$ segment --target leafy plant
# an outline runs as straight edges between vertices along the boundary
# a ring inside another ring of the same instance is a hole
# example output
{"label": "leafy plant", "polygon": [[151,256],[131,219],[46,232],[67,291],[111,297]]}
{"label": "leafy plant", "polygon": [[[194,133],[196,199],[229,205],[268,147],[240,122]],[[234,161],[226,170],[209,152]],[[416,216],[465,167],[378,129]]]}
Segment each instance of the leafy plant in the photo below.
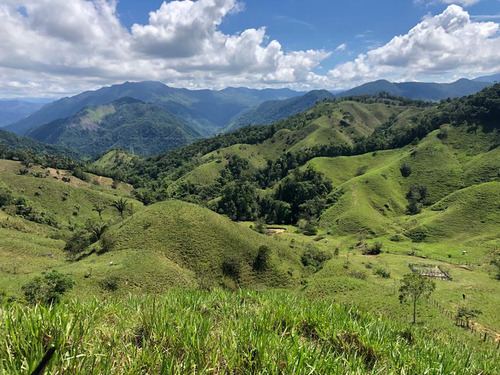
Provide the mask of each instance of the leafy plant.
{"label": "leafy plant", "polygon": [[75,286],[75,281],[69,276],[54,270],[50,272],[42,272],[42,276],[38,276],[28,283],[21,287],[26,299],[29,303],[52,304],[59,303],[63,295]]}

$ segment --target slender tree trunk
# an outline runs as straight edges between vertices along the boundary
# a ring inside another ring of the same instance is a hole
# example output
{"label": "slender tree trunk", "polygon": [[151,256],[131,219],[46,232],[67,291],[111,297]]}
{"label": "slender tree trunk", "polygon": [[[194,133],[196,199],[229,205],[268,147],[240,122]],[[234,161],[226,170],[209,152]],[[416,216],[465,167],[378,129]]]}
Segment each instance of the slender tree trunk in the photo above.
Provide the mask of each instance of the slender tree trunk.
{"label": "slender tree trunk", "polygon": [[417,301],[418,300],[414,299],[414,303],[413,316],[413,323],[415,326],[416,322],[416,307]]}

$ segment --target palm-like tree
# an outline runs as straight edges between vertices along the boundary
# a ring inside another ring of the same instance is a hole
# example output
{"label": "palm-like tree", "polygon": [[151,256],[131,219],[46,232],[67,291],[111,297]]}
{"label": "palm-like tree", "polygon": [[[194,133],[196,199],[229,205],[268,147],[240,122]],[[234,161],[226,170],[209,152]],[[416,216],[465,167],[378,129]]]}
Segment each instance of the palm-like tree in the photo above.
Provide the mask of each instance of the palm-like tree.
{"label": "palm-like tree", "polygon": [[105,205],[101,203],[98,202],[93,204],[93,208],[92,211],[94,211],[98,212],[98,214],[101,221],[102,219],[102,212],[104,211],[105,207]]}
{"label": "palm-like tree", "polygon": [[126,199],[120,198],[119,200],[115,201],[110,205],[114,207],[118,210],[118,211],[121,217],[124,218],[124,214],[127,209],[128,204],[128,200]]}

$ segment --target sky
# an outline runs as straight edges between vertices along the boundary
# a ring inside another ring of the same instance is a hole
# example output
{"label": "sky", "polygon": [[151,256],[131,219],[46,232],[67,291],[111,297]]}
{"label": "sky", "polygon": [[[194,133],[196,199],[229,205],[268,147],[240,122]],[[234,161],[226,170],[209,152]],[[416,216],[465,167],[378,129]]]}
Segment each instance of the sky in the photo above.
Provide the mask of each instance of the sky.
{"label": "sky", "polygon": [[109,85],[129,81],[156,80],[174,87],[220,89],[227,87],[276,88],[286,87],[298,90],[322,89],[335,90],[350,88],[372,80],[450,82],[462,77],[471,78],[500,72],[500,0],[187,0],[0,0],[0,98],[19,97],[63,97]]}

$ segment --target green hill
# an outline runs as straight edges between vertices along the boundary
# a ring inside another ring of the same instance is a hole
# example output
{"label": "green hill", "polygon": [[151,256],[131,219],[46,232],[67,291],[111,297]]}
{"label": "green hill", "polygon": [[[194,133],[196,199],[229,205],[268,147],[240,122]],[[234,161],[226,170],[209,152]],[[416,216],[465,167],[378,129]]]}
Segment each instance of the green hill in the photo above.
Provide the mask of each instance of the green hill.
{"label": "green hill", "polygon": [[[149,206],[108,231],[105,237],[113,242],[112,250],[99,258],[112,259],[118,265],[111,270],[131,284],[146,290],[159,290],[168,286],[180,286],[201,284],[206,285],[216,285],[224,280],[231,284],[235,282],[243,286],[257,285],[280,286],[294,285],[300,275],[300,270],[298,256],[279,243],[259,234],[205,208],[179,201],[168,201]],[[261,245],[268,245],[271,250],[271,264],[267,272],[256,272],[251,268]],[[223,268],[235,266],[236,276]],[[92,262],[94,258],[90,258],[84,262]]]}
{"label": "green hill", "polygon": [[143,156],[159,153],[188,143],[200,136],[187,122],[157,106],[147,104],[131,98],[122,98],[109,104],[95,107],[87,107],[71,117],[54,121],[31,130],[27,134],[27,136],[43,142],[61,145],[80,152],[85,155],[92,156],[105,152],[111,148],[116,148],[120,147]]}
{"label": "green hill", "polygon": [[51,145],[34,140],[30,138],[21,136],[6,130],[0,129],[0,157],[6,157],[9,151],[27,151],[41,155],[53,155],[66,156],[74,159],[78,159],[82,156],[75,151],[56,145]]}

